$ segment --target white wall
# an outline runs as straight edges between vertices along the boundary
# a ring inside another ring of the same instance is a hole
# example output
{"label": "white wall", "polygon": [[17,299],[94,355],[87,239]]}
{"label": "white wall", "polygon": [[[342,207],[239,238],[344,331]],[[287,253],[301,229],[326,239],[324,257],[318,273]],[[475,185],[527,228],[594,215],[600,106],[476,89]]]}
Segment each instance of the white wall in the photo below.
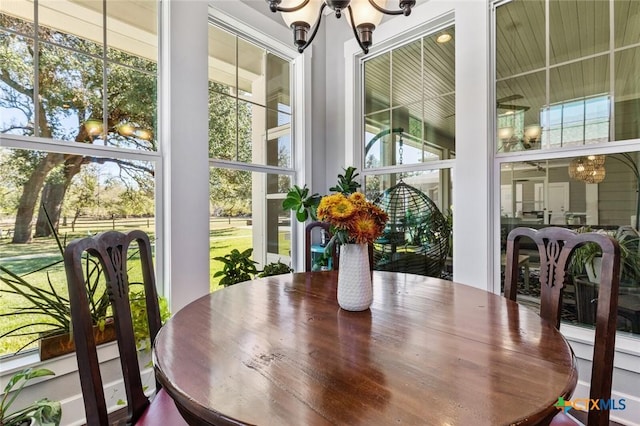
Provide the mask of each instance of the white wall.
{"label": "white wall", "polygon": [[208,10],[206,2],[173,0],[165,6],[162,46],[162,69],[168,71],[162,76],[161,104],[164,108],[162,112],[162,142],[165,154],[164,159],[167,180],[164,184],[165,243],[165,294],[170,294],[171,308],[174,312],[199,297],[209,292],[209,214],[208,109],[207,63],[208,57],[207,16]]}

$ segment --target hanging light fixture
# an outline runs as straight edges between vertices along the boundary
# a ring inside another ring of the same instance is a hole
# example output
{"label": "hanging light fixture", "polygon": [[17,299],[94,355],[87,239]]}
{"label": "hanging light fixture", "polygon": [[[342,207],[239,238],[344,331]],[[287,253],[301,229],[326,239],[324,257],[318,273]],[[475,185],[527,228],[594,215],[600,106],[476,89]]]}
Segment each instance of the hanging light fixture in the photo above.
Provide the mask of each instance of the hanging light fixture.
{"label": "hanging light fixture", "polygon": [[596,166],[587,173],[583,180],[587,183],[593,184],[596,183],[600,183],[605,179],[606,173],[604,166]]}
{"label": "hanging light fixture", "polygon": [[[376,1],[382,1],[383,6],[387,5],[385,0],[266,0],[272,12],[282,12],[283,20],[294,32],[294,43],[301,54],[314,39],[320,24],[324,10],[327,6],[333,10],[337,18],[341,17],[344,9],[348,9],[348,22],[353,30],[356,39],[362,50],[366,54],[372,44],[372,32],[380,22],[383,14],[394,15],[409,15],[413,6],[415,6],[416,0],[399,0],[399,10],[388,10],[376,3]],[[310,25],[315,21],[312,30]]]}
{"label": "hanging light fixture", "polygon": [[591,184],[596,183],[600,183],[605,179],[606,171],[604,166],[605,162],[605,155],[590,155],[585,157],[583,156],[575,158],[569,163],[568,170],[569,176],[574,179],[583,181]]}

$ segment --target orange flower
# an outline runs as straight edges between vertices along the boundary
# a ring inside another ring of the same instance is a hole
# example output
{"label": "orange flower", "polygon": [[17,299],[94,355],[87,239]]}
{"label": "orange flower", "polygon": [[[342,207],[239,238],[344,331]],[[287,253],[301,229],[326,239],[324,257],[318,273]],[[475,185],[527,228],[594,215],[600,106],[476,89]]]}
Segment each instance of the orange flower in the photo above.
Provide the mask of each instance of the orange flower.
{"label": "orange flower", "polygon": [[317,209],[317,219],[330,223],[335,233],[341,235],[340,241],[346,242],[365,243],[371,243],[382,234],[388,218],[387,214],[377,206],[367,201],[364,194],[357,192],[349,195],[348,197],[340,193],[329,195],[322,198]]}

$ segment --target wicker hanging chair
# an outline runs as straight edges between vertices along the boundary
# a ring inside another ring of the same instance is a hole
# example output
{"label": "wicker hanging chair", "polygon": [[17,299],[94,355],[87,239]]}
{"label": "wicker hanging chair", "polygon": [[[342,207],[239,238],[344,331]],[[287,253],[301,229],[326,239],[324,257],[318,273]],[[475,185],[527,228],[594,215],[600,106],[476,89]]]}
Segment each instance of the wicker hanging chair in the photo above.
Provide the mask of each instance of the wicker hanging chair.
{"label": "wicker hanging chair", "polygon": [[450,228],[445,217],[431,199],[418,189],[407,184],[401,180],[396,185],[388,189],[378,196],[374,203],[385,211],[390,217],[383,235],[374,244],[374,269],[379,270],[411,273],[436,277],[440,277],[444,266],[449,249],[449,240]]}

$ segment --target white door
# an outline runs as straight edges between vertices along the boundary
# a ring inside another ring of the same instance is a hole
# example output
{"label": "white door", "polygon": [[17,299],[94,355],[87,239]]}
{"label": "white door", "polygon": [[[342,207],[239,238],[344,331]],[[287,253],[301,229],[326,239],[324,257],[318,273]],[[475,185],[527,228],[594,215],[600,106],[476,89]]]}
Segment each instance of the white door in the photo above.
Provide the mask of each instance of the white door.
{"label": "white door", "polygon": [[566,224],[564,213],[570,210],[569,182],[556,182],[548,184],[548,197],[547,210],[551,213],[550,220],[550,224],[554,224],[559,225]]}

